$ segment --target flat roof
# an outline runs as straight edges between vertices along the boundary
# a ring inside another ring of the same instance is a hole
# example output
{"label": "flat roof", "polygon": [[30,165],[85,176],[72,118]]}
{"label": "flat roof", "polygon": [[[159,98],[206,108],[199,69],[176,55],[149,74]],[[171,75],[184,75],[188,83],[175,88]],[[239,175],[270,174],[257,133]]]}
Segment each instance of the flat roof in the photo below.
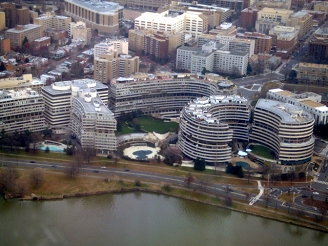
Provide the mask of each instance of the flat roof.
{"label": "flat roof", "polygon": [[20,25],[23,27],[22,30],[19,30],[15,28],[8,29],[6,32],[15,33],[20,33],[30,30],[38,28],[41,28],[41,25],[31,24],[27,24],[25,25]]}
{"label": "flat roof", "polygon": [[[106,114],[109,115],[114,116],[114,115],[106,106],[99,97],[99,96],[96,97],[91,99],[91,102],[87,102],[81,97],[73,97],[76,99],[82,104],[85,110],[85,112],[102,114]],[[95,102],[98,106],[96,108],[95,104]],[[98,109],[100,110],[97,110]]]}
{"label": "flat roof", "polygon": [[276,93],[284,96],[289,97],[296,95],[295,94],[289,91],[283,90],[279,91],[276,91]]}
{"label": "flat roof", "polygon": [[313,115],[305,111],[300,107],[294,105],[273,100],[265,99],[259,99],[255,107],[256,108],[261,108],[274,113],[275,114],[281,117],[281,121],[287,123],[297,123],[308,122],[314,120],[314,119]]}
{"label": "flat roof", "polygon": [[98,0],[100,1],[84,0],[65,0],[65,2],[69,2],[82,7],[85,9],[88,9],[92,11],[97,12],[104,14],[116,14],[116,11],[125,8],[117,3],[104,1]]}
{"label": "flat roof", "polygon": [[326,106],[322,104],[311,100],[302,100],[300,103],[307,105],[314,108]]}

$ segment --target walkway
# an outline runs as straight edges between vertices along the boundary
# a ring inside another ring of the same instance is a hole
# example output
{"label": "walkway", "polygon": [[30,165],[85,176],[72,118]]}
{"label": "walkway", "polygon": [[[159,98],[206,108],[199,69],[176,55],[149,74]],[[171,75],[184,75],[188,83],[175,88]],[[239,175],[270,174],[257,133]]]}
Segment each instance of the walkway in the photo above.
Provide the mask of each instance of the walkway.
{"label": "walkway", "polygon": [[263,194],[264,193],[264,189],[263,186],[262,186],[260,181],[257,181],[258,185],[258,188],[260,191],[258,195],[256,197],[252,198],[249,204],[250,205],[252,206],[256,201],[260,199],[260,198]]}

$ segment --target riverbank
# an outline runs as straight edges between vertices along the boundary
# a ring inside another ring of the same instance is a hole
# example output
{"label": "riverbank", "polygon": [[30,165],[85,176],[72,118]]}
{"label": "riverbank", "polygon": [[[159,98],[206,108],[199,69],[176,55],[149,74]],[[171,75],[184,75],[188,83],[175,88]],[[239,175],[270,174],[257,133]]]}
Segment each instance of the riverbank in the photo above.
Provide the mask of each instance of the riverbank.
{"label": "riverbank", "polygon": [[124,179],[124,180],[119,177],[103,177],[99,178],[87,177],[78,177],[74,179],[69,179],[63,175],[55,174],[46,174],[46,180],[41,188],[32,190],[32,194],[18,200],[54,200],[86,196],[110,194],[115,194],[131,192],[145,192],[157,194],[161,194],[170,196],[228,209],[238,212],[270,219],[286,223],[321,231],[327,233],[328,223],[324,221],[317,223],[313,220],[282,211],[266,207],[261,205],[249,206],[246,201],[238,200],[234,199],[227,205],[226,197],[224,193],[213,195],[201,190],[194,190],[186,187],[174,186],[170,186],[169,184],[148,182],[145,180],[140,181]]}

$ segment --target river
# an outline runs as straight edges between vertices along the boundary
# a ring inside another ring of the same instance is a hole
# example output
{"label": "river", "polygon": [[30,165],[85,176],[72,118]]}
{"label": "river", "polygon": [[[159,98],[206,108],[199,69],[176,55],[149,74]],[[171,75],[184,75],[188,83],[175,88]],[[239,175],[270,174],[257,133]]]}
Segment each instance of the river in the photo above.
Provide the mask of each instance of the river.
{"label": "river", "polygon": [[65,199],[56,201],[0,201],[0,246],[42,245],[49,246],[53,245],[68,246],[101,245],[122,246],[169,245],[222,245],[226,246],[233,245],[253,246],[266,245],[304,245],[308,246],[323,245],[328,245],[328,234],[304,228],[275,221],[194,202],[162,195],[135,192],[131,193]]}

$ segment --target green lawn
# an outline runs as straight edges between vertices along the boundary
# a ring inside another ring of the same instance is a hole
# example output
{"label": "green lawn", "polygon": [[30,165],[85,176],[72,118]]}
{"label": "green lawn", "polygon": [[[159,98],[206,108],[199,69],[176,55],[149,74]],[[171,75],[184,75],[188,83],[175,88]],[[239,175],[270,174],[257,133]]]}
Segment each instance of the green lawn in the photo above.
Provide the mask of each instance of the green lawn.
{"label": "green lawn", "polygon": [[[153,118],[154,117],[148,116],[142,116],[137,118],[142,130],[145,132],[154,132],[162,134],[168,132],[168,131],[172,132],[176,131],[177,127],[178,127],[178,123],[174,122],[165,122],[161,120]],[[126,123],[123,123],[122,126],[121,131],[117,131],[115,135],[121,135],[125,134],[134,133],[135,132],[134,128],[129,128]]]}
{"label": "green lawn", "polygon": [[142,129],[143,130],[147,132],[154,132],[162,134],[170,131],[171,132],[177,131],[176,130],[178,126],[178,123],[174,122],[165,122],[161,120],[148,116],[142,116],[144,117],[139,117],[138,119]]}
{"label": "green lawn", "polygon": [[272,151],[268,148],[264,146],[258,145],[253,145],[253,149],[252,152],[256,155],[260,156],[264,158],[270,159],[274,159],[274,155],[272,155]]}

